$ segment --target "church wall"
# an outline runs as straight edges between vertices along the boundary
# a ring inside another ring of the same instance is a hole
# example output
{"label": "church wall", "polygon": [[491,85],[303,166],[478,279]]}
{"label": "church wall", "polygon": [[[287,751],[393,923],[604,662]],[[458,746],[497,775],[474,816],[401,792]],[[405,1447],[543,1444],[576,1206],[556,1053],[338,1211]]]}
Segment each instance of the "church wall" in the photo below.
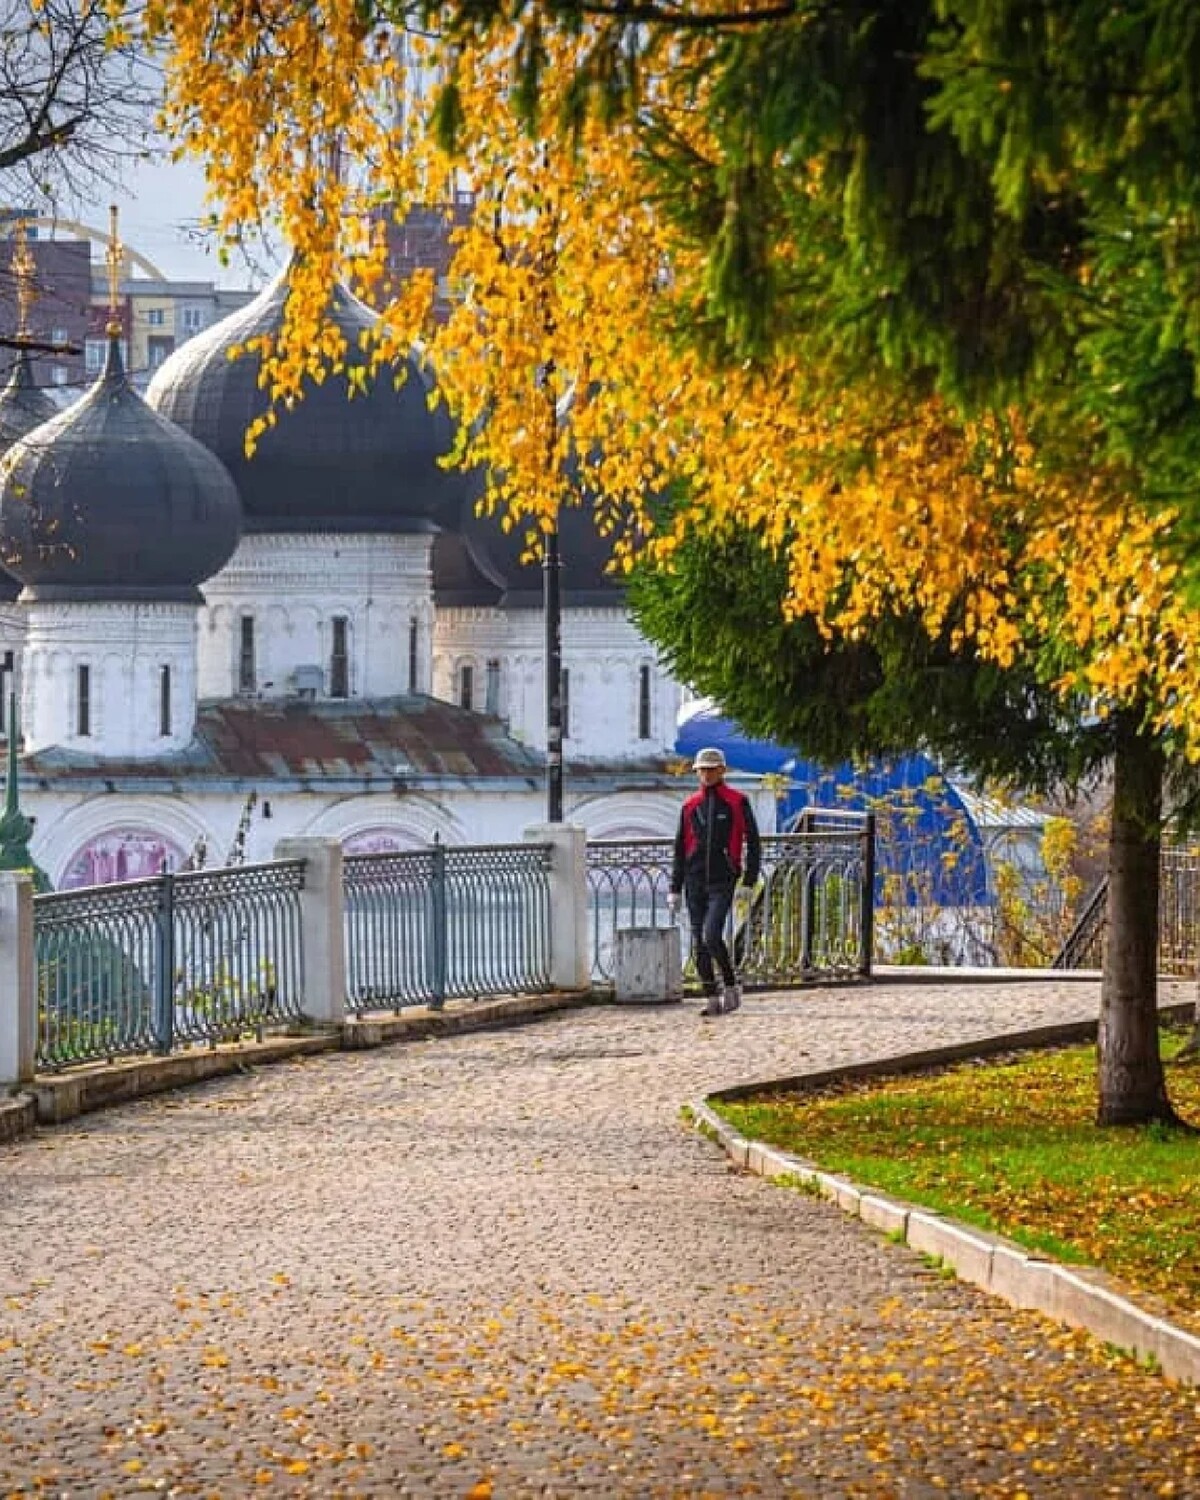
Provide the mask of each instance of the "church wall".
{"label": "church wall", "polygon": [[[582,759],[616,761],[640,759],[672,753],[682,691],[622,608],[566,608],[563,613],[563,667],[568,676],[566,755]],[[499,662],[498,711],[515,739],[539,749],[545,749],[544,624],[540,610],[439,609],[434,644],[434,695],[461,704],[462,668],[471,667],[474,709],[487,708],[488,662]],[[643,704],[642,669],[646,672],[647,699]]]}
{"label": "church wall", "polygon": [[[296,668],[316,668],[317,697],[378,698],[429,691],[432,620],[430,561],[431,537],[423,535],[264,534],[244,537],[230,563],[203,587],[206,604],[200,619],[199,690],[203,698],[227,698],[242,693],[271,698],[291,697],[297,690]],[[335,692],[334,661],[338,617],[345,622],[345,693]],[[247,639],[242,620],[253,620],[251,661],[244,661]]]}
{"label": "church wall", "polygon": [[[163,860],[174,869],[202,848],[207,867],[224,866],[237,846],[246,864],[270,861],[278,840],[295,836],[337,837],[356,852],[425,847],[437,836],[449,845],[522,842],[525,829],[545,821],[545,794],[542,785],[512,790],[451,788],[394,795],[391,791],[356,795],[273,790],[269,782],[252,789],[205,792],[95,792],[82,794],[29,789],[22,792],[22,809],[36,821],[30,851],[56,887],[84,883],[84,871],[98,879],[137,878],[158,873]],[[568,779],[565,815],[599,837],[664,836],[672,834],[680,800],[670,793],[573,793]]]}
{"label": "church wall", "polygon": [[96,756],[149,759],[185,747],[193,736],[196,701],[196,606],[190,604],[58,602],[30,604],[21,675],[23,746],[30,753],[57,746]]}

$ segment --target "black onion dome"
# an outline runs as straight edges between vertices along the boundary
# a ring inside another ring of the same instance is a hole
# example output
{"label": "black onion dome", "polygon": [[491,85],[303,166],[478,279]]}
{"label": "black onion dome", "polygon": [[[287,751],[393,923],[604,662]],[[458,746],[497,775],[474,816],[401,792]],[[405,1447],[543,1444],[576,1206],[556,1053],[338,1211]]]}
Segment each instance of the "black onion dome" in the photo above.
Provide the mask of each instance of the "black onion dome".
{"label": "black onion dome", "polygon": [[[244,456],[245,431],[268,407],[268,393],[258,387],[260,356],[253,352],[231,360],[230,351],[254,338],[279,333],[291,284],[287,269],[254,301],[187,343],[166,360],[150,384],[146,399],[161,413],[182,426],[220,458],[234,478],[242,498],[245,529],[250,532],[431,532],[456,518],[462,502],[462,477],[437,463],[453,447],[453,425],[444,408],[430,409],[431,375],[414,356],[383,370],[351,399],[345,376],[329,374],[321,384],[306,379],[304,395],[292,410],[278,410],[276,425],[260,436],[253,458]],[[379,322],[376,314],[338,283],[331,293],[329,314],[347,341],[346,365],[364,365],[360,337]]]}
{"label": "black onion dome", "polygon": [[34,428],[57,415],[60,409],[47,394],[36,386],[27,349],[21,348],[10,376],[0,395],[0,454],[5,451]]}
{"label": "black onion dome", "polygon": [[435,605],[449,607],[486,607],[498,604],[501,591],[494,581],[484,575],[476,565],[462,536],[454,532],[444,531],[433,540],[431,564],[433,595]]}
{"label": "black onion dome", "polygon": [[[498,515],[477,515],[475,508],[478,484],[464,506],[461,529],[469,556],[476,569],[500,591],[503,608],[541,608],[543,597],[543,571],[540,559],[522,563],[521,556],[527,550],[526,535],[531,525],[518,523],[511,531],[503,531]],[[580,504],[563,508],[559,518],[560,583],[565,605],[619,607],[623,604],[624,575],[607,569],[614,552],[615,537],[601,535],[596,526],[593,504],[584,492]]]}
{"label": "black onion dome", "polygon": [[198,584],[216,573],[232,555],[240,533],[240,508],[233,480],[208,450],[149,407],[127,382],[117,339],[111,339],[104,373],[81,401],[30,432],[0,460],[0,562],[24,584],[27,599],[199,601]]}
{"label": "black onion dome", "polygon": [[[9,379],[0,393],[0,455],[36,427],[58,414],[59,408],[45,392],[36,386],[27,348],[19,351]],[[21,585],[10,573],[0,568],[0,603],[12,602],[20,593]]]}

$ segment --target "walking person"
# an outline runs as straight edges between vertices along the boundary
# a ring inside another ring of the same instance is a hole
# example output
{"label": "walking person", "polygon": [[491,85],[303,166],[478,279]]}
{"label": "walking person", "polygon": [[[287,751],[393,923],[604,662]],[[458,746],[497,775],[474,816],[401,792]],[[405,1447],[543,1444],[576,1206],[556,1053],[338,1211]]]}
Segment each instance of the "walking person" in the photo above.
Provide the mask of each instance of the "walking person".
{"label": "walking person", "polygon": [[736,1010],[741,1002],[741,989],[723,932],[739,879],[753,887],[758,880],[761,862],[761,840],[749,798],[725,783],[727,767],[724,753],[718,748],[703,748],[696,754],[693,765],[701,786],[683,805],[676,835],[668,907],[676,912],[682,895],[686,899],[696,965],[706,999],[701,1015],[711,1017]]}

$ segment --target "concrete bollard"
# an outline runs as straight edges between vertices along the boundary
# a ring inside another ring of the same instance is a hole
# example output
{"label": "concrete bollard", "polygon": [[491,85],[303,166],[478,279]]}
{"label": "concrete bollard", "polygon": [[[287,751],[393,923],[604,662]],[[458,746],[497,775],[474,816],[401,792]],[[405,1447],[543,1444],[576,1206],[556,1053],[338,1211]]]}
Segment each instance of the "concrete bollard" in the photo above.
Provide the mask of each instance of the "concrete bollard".
{"label": "concrete bollard", "polygon": [[651,1003],[680,1002],[683,995],[681,946],[678,926],[665,927],[638,927],[618,929],[615,935],[614,998],[617,1003]]}

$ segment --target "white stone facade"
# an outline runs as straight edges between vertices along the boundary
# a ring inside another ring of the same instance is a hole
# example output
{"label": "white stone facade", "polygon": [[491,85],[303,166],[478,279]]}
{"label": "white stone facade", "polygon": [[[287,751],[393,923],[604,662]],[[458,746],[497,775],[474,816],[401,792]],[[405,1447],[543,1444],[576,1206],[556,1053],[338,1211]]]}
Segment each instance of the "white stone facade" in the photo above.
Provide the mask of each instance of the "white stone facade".
{"label": "white stone facade", "polygon": [[55,747],[113,759],[148,759],[184,749],[192,741],[196,712],[196,604],[148,602],[103,603],[63,601],[29,603],[21,674],[22,722],[25,752],[36,753]]}
{"label": "white stone facade", "polygon": [[206,602],[199,628],[199,696],[218,699],[244,695],[283,698],[314,691],[317,697],[383,698],[412,692],[429,694],[433,614],[430,567],[431,537],[426,535],[261,534],[244,537],[230,563],[202,587]]}
{"label": "white stone facade", "polygon": [[[622,607],[564,608],[562,623],[563,666],[567,684],[565,751],[568,758],[620,762],[669,755],[674,747],[681,691]],[[545,641],[543,616],[539,610],[487,608],[441,608],[434,625],[433,693],[443,700],[494,713],[506,721],[512,738],[539,749],[545,749]],[[471,702],[464,703],[464,670],[468,668]]]}

